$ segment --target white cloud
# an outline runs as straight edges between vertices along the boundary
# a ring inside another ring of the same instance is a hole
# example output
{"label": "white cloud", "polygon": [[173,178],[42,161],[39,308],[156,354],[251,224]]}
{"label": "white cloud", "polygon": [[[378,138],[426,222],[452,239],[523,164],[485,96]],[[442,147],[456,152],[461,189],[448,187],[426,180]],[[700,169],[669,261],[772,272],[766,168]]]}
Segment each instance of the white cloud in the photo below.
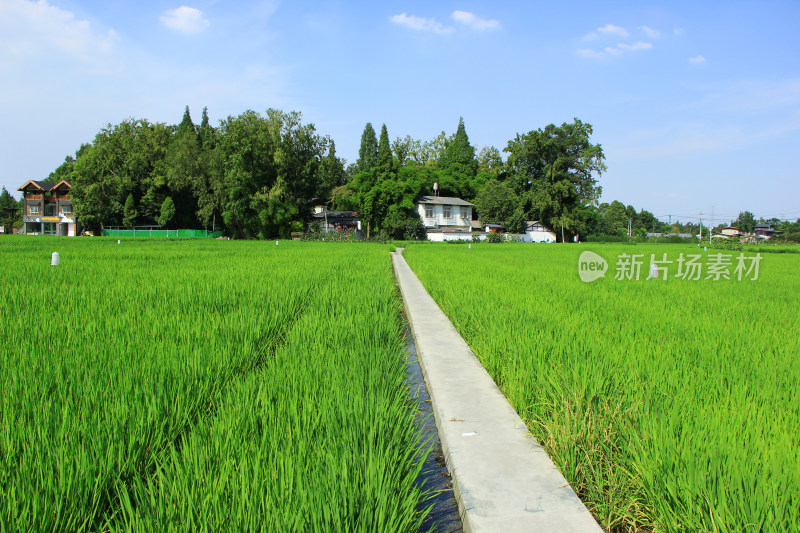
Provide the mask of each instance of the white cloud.
{"label": "white cloud", "polygon": [[52,6],[45,0],[34,2],[22,0],[1,0],[0,5],[0,62],[0,71],[35,57],[46,57],[53,58],[57,55],[70,60],[79,60],[83,62],[95,62],[104,57],[110,52],[117,37],[112,28],[104,34],[93,31],[89,22],[84,20],[76,20],[73,13]]}
{"label": "white cloud", "polygon": [[441,23],[432,18],[431,19],[409,15],[405,13],[391,16],[390,18],[391,22],[416,31],[424,32],[428,32],[440,34],[448,34],[453,32],[454,28],[442,25]]}
{"label": "white cloud", "polygon": [[611,24],[606,25],[597,29],[597,32],[604,35],[615,35],[621,37],[627,37],[629,34],[625,28]]}
{"label": "white cloud", "polygon": [[590,32],[583,37],[583,40],[593,40],[603,36],[608,36],[627,37],[629,34],[625,28],[611,24],[598,28],[594,31]]}
{"label": "white cloud", "polygon": [[683,35],[684,31],[684,29],[682,28],[677,28],[677,27],[673,29],[673,33],[675,36],[679,36]]}
{"label": "white cloud", "polygon": [[651,28],[647,26],[640,26],[639,28],[648,38],[655,39],[659,38],[661,36],[661,32],[659,30]]}
{"label": "white cloud", "polygon": [[601,59],[610,56],[619,56],[627,52],[647,50],[652,48],[652,43],[639,41],[632,44],[620,43],[613,47],[606,47],[602,50],[582,49],[577,50],[576,53],[582,57],[592,59]]}
{"label": "white cloud", "polygon": [[209,27],[210,23],[208,19],[204,16],[203,12],[195,8],[183,5],[177,8],[165,11],[160,18],[161,23],[168,28],[184,34],[199,34]]}
{"label": "white cloud", "polygon": [[688,59],[690,60],[688,61],[693,64],[700,64],[706,62],[706,58],[701,55],[699,55]]}
{"label": "white cloud", "polygon": [[451,17],[455,20],[478,31],[493,30],[500,28],[500,22],[496,20],[482,19],[470,12],[457,10],[452,13]]}
{"label": "white cloud", "polygon": [[632,44],[621,43],[617,45],[617,48],[624,51],[625,50],[635,51],[644,50],[648,50],[652,48],[652,43],[639,41]]}

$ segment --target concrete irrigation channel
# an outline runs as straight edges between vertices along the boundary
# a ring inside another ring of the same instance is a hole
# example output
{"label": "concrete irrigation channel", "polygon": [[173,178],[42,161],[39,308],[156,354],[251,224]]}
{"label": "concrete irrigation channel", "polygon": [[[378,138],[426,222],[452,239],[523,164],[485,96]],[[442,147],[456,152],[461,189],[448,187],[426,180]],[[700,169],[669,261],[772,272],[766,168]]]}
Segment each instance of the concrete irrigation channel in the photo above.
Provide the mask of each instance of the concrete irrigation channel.
{"label": "concrete irrigation channel", "polygon": [[506,399],[449,320],[430,296],[402,256],[402,248],[391,255],[430,398],[446,464],[452,478],[453,488],[464,532],[601,532],[602,530]]}

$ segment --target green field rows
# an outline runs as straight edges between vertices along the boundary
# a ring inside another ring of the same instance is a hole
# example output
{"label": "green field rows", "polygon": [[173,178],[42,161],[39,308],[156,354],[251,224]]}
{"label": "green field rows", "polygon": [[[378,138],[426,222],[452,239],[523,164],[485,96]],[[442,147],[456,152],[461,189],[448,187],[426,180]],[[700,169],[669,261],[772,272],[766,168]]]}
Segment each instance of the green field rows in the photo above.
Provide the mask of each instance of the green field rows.
{"label": "green field rows", "polygon": [[[668,280],[645,280],[650,253],[676,260],[680,253],[698,253],[698,248],[684,245],[614,246],[473,245],[467,246],[409,246],[403,255],[573,486],[605,528],[621,531],[800,531],[800,321],[798,317],[800,254],[763,254],[758,280],[687,280],[670,275]],[[609,273],[591,284],[578,278],[579,253],[590,248],[609,261]],[[646,254],[641,280],[615,280],[615,260],[620,253]]]}
{"label": "green field rows", "polygon": [[[422,463],[415,421],[416,407],[407,395],[399,303],[385,246],[239,242],[123,242],[101,239],[11,238],[0,242],[2,316],[0,333],[0,531],[243,531],[248,530],[413,531],[421,523],[423,495],[415,483]],[[60,252],[61,266],[49,266],[52,251]]]}

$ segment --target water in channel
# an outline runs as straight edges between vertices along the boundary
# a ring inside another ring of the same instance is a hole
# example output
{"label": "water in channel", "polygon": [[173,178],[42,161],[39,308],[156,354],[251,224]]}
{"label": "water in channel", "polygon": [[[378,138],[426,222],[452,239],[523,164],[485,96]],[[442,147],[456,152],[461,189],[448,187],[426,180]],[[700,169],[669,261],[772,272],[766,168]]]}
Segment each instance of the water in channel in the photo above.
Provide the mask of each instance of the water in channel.
{"label": "water in channel", "polygon": [[431,438],[433,446],[425,461],[422,472],[418,480],[422,487],[435,491],[435,496],[425,504],[433,504],[433,508],[422,524],[420,531],[434,531],[438,533],[454,533],[463,531],[450,477],[445,462],[432,409],[432,405],[418,359],[415,342],[410,330],[406,328],[405,333],[407,358],[409,363],[407,369],[407,381],[411,397],[417,401],[419,406],[419,419],[422,425],[424,439]]}

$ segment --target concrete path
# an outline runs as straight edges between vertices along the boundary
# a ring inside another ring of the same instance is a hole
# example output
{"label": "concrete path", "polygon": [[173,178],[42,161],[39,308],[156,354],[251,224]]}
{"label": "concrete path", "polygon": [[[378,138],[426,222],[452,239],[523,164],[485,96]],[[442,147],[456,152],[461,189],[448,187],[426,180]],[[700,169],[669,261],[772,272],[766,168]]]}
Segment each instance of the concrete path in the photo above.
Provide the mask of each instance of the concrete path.
{"label": "concrete path", "polygon": [[452,477],[464,531],[493,532],[603,532],[599,526],[521,420],[467,345],[406,263],[400,251],[392,254],[395,269],[431,399],[444,454]]}

